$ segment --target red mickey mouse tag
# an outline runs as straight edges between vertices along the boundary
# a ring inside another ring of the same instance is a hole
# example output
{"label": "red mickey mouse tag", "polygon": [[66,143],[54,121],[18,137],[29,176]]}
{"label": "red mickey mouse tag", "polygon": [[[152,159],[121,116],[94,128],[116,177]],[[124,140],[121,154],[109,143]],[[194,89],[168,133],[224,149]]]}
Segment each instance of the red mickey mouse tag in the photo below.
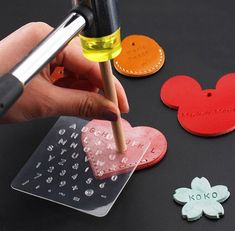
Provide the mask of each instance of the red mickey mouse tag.
{"label": "red mickey mouse tag", "polygon": [[223,75],[217,83],[215,89],[209,89],[203,90],[198,82],[192,78],[188,76],[179,75],[171,78],[164,83],[161,89],[161,99],[163,103],[170,107],[178,110],[178,119],[182,127],[190,133],[201,136],[218,136],[229,132],[235,129],[235,73]]}

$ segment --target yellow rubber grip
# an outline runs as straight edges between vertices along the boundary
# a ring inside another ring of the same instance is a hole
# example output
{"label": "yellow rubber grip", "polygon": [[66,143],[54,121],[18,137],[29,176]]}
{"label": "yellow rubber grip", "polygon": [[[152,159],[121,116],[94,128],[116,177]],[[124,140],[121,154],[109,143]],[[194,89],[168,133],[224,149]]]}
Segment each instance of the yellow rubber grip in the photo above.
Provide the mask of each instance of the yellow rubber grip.
{"label": "yellow rubber grip", "polygon": [[121,38],[120,27],[119,29],[110,35],[102,37],[96,38],[91,38],[80,35],[80,38],[84,56],[89,60],[97,62],[105,62],[112,59],[116,57],[120,54],[121,50]]}

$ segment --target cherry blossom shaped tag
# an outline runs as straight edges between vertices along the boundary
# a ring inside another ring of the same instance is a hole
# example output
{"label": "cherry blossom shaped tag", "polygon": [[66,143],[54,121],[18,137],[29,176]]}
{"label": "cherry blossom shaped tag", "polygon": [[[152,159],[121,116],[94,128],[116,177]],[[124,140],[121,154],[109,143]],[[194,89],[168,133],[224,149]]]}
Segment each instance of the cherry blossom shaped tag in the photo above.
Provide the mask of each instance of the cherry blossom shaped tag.
{"label": "cherry blossom shaped tag", "polygon": [[209,218],[214,219],[218,219],[224,214],[224,210],[221,204],[219,204],[223,202],[229,198],[230,194],[227,187],[223,185],[218,185],[211,187],[209,181],[205,177],[199,178],[197,177],[192,180],[191,185],[191,189],[187,188],[179,188],[175,190],[173,197],[176,202],[180,204],[184,204],[182,210],[182,214],[183,218],[185,218],[189,221],[199,220],[203,213]]}
{"label": "cherry blossom shaped tag", "polygon": [[138,164],[138,168],[141,169],[159,162],[165,155],[167,147],[167,142],[163,134],[157,130],[150,127],[132,127],[126,120],[122,119],[123,128],[126,138],[127,150],[123,153],[117,153],[112,133],[111,123],[107,121],[93,120],[83,127],[81,136],[84,149],[83,149],[86,154],[91,166],[94,176],[99,179],[103,179],[112,176],[128,172],[134,169]]}

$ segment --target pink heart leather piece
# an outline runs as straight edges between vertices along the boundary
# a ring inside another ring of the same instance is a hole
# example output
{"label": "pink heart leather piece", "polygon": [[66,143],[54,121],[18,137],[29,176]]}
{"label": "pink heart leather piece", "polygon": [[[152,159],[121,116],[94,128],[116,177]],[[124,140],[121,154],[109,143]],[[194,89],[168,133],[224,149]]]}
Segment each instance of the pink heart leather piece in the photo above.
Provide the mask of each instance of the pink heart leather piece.
{"label": "pink heart leather piece", "polygon": [[127,146],[128,147],[126,152],[122,154],[115,152],[115,145],[112,134],[111,123],[107,121],[93,120],[86,125],[82,130],[82,143],[92,169],[94,176],[99,179],[107,178],[115,174],[115,175],[127,172],[135,167],[141,157],[142,158],[138,165],[137,169],[141,169],[152,166],[161,160],[165,155],[167,148],[167,142],[165,136],[159,131],[153,128],[144,126],[138,127],[132,127],[126,120],[122,119],[123,128],[125,133]]}

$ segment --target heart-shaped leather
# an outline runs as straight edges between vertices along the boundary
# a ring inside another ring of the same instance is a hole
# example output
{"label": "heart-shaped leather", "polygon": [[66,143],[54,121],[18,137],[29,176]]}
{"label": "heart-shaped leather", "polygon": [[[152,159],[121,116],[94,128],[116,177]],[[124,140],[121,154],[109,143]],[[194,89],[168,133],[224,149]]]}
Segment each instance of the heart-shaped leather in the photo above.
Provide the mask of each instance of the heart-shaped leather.
{"label": "heart-shaped leather", "polygon": [[[115,145],[112,134],[111,123],[107,121],[93,120],[86,125],[82,130],[82,143],[95,177],[101,179],[109,177],[115,174],[115,175],[130,171],[132,169],[138,164],[137,170],[152,166],[161,160],[165,155],[167,148],[167,142],[163,134],[159,131],[153,128],[144,126],[133,128],[126,120],[122,119],[123,128],[125,133],[127,146],[128,147],[126,152],[122,154],[115,152]],[[141,162],[139,161],[142,156]]]}
{"label": "heart-shaped leather", "polygon": [[225,75],[218,80],[215,89],[207,89],[203,90],[198,82],[194,79],[188,76],[176,76],[169,79],[165,82],[161,89],[161,98],[165,105],[178,110],[178,119],[182,127],[192,134],[203,136],[218,136],[230,132],[235,129],[235,104],[234,100],[235,96],[235,73],[231,73]]}

